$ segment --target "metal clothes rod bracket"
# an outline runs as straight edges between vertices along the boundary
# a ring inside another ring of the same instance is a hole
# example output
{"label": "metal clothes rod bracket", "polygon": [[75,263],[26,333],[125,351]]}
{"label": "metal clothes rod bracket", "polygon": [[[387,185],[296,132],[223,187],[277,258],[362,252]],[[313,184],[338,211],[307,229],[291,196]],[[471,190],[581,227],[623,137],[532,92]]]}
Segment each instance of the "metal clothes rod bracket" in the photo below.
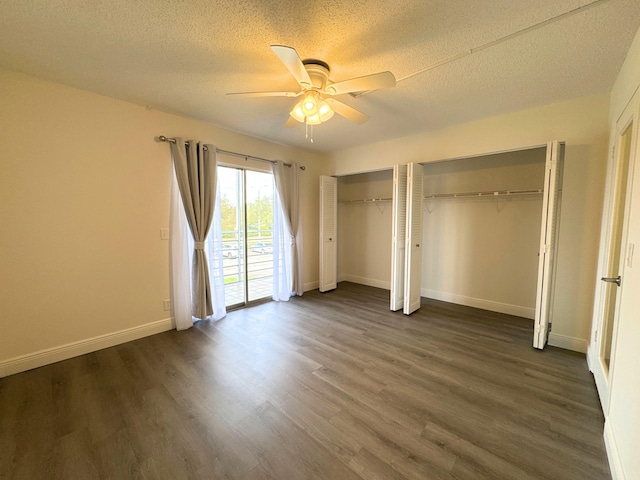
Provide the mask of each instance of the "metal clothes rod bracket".
{"label": "metal clothes rod bracket", "polygon": [[[216,148],[216,152],[219,153],[238,157],[246,159],[244,160],[250,159],[259,161],[268,162],[274,164],[278,163],[276,161],[253,156],[230,151],[220,149]],[[163,142],[176,143],[176,138],[167,137],[163,135],[160,135],[156,138],[158,142]],[[292,166],[292,164],[283,162],[284,165],[290,167]],[[303,166],[298,167],[302,170],[306,170],[306,167],[302,165]],[[203,149],[207,150],[206,145]]]}

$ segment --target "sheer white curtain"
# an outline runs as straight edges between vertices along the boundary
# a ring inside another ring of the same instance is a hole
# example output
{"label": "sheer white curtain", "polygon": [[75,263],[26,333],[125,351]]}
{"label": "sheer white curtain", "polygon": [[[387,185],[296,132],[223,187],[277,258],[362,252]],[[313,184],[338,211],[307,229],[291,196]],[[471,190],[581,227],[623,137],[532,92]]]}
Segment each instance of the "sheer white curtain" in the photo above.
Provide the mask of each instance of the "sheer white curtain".
{"label": "sheer white curtain", "polygon": [[190,141],[186,143],[180,138],[176,138],[176,143],[171,145],[174,170],[172,188],[170,230],[171,280],[172,306],[177,330],[190,328],[196,319],[220,319],[226,314],[224,298],[224,290],[219,192],[217,186],[215,147],[208,145],[206,151],[203,145]]}
{"label": "sheer white curtain", "polygon": [[274,226],[273,241],[274,245],[273,260],[274,264],[273,287],[273,300],[286,301],[293,295],[303,295],[301,212],[299,198],[299,166],[295,162],[288,166],[281,162],[275,162],[272,167],[276,191],[274,206]]}

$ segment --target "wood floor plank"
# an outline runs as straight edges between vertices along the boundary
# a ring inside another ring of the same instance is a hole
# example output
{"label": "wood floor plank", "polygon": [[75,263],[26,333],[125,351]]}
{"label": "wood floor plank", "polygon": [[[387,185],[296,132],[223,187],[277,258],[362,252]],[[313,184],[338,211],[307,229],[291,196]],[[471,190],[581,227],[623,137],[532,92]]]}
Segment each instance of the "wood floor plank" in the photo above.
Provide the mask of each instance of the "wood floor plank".
{"label": "wood floor plank", "polygon": [[331,478],[347,480],[359,478],[354,472],[341,462],[336,460],[334,456],[287,417],[280,412],[268,402],[256,409],[253,416],[244,420],[239,427],[245,436],[247,441],[255,450],[264,469],[270,472],[277,478],[308,480],[316,479],[321,480]]}
{"label": "wood floor plank", "polygon": [[293,480],[297,479],[446,480],[506,479],[511,480],[610,480],[603,440],[603,415],[584,356],[548,346],[543,352],[531,348],[532,321],[520,318],[423,298],[421,309],[410,316],[388,310],[388,291],[344,282],[338,289],[326,293],[308,292],[287,302],[272,302],[232,312],[219,322],[198,322],[192,330],[167,332],[5,378],[0,379],[0,480],[75,478],[107,480],[139,479]]}

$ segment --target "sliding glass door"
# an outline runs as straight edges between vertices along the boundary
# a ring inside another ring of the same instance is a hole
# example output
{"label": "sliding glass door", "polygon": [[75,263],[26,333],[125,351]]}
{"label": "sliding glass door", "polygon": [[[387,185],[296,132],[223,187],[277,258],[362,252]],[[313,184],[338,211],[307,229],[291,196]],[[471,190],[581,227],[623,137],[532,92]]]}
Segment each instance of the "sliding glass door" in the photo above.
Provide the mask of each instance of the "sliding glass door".
{"label": "sliding glass door", "polygon": [[274,191],[272,174],[258,171],[227,167],[218,167],[218,174],[220,190],[223,244],[225,295],[227,309],[272,297],[273,259],[273,231]]}

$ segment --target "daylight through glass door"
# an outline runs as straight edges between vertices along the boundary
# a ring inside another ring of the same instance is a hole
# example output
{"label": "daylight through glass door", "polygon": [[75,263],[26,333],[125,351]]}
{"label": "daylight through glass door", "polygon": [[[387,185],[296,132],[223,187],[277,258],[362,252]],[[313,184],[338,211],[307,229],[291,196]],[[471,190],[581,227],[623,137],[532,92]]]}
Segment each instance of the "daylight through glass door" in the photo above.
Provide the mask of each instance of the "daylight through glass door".
{"label": "daylight through glass door", "polygon": [[220,190],[223,244],[225,294],[227,308],[240,306],[272,296],[273,272],[273,223],[274,195],[273,178],[271,174],[257,171],[226,167],[218,167],[218,174]]}

